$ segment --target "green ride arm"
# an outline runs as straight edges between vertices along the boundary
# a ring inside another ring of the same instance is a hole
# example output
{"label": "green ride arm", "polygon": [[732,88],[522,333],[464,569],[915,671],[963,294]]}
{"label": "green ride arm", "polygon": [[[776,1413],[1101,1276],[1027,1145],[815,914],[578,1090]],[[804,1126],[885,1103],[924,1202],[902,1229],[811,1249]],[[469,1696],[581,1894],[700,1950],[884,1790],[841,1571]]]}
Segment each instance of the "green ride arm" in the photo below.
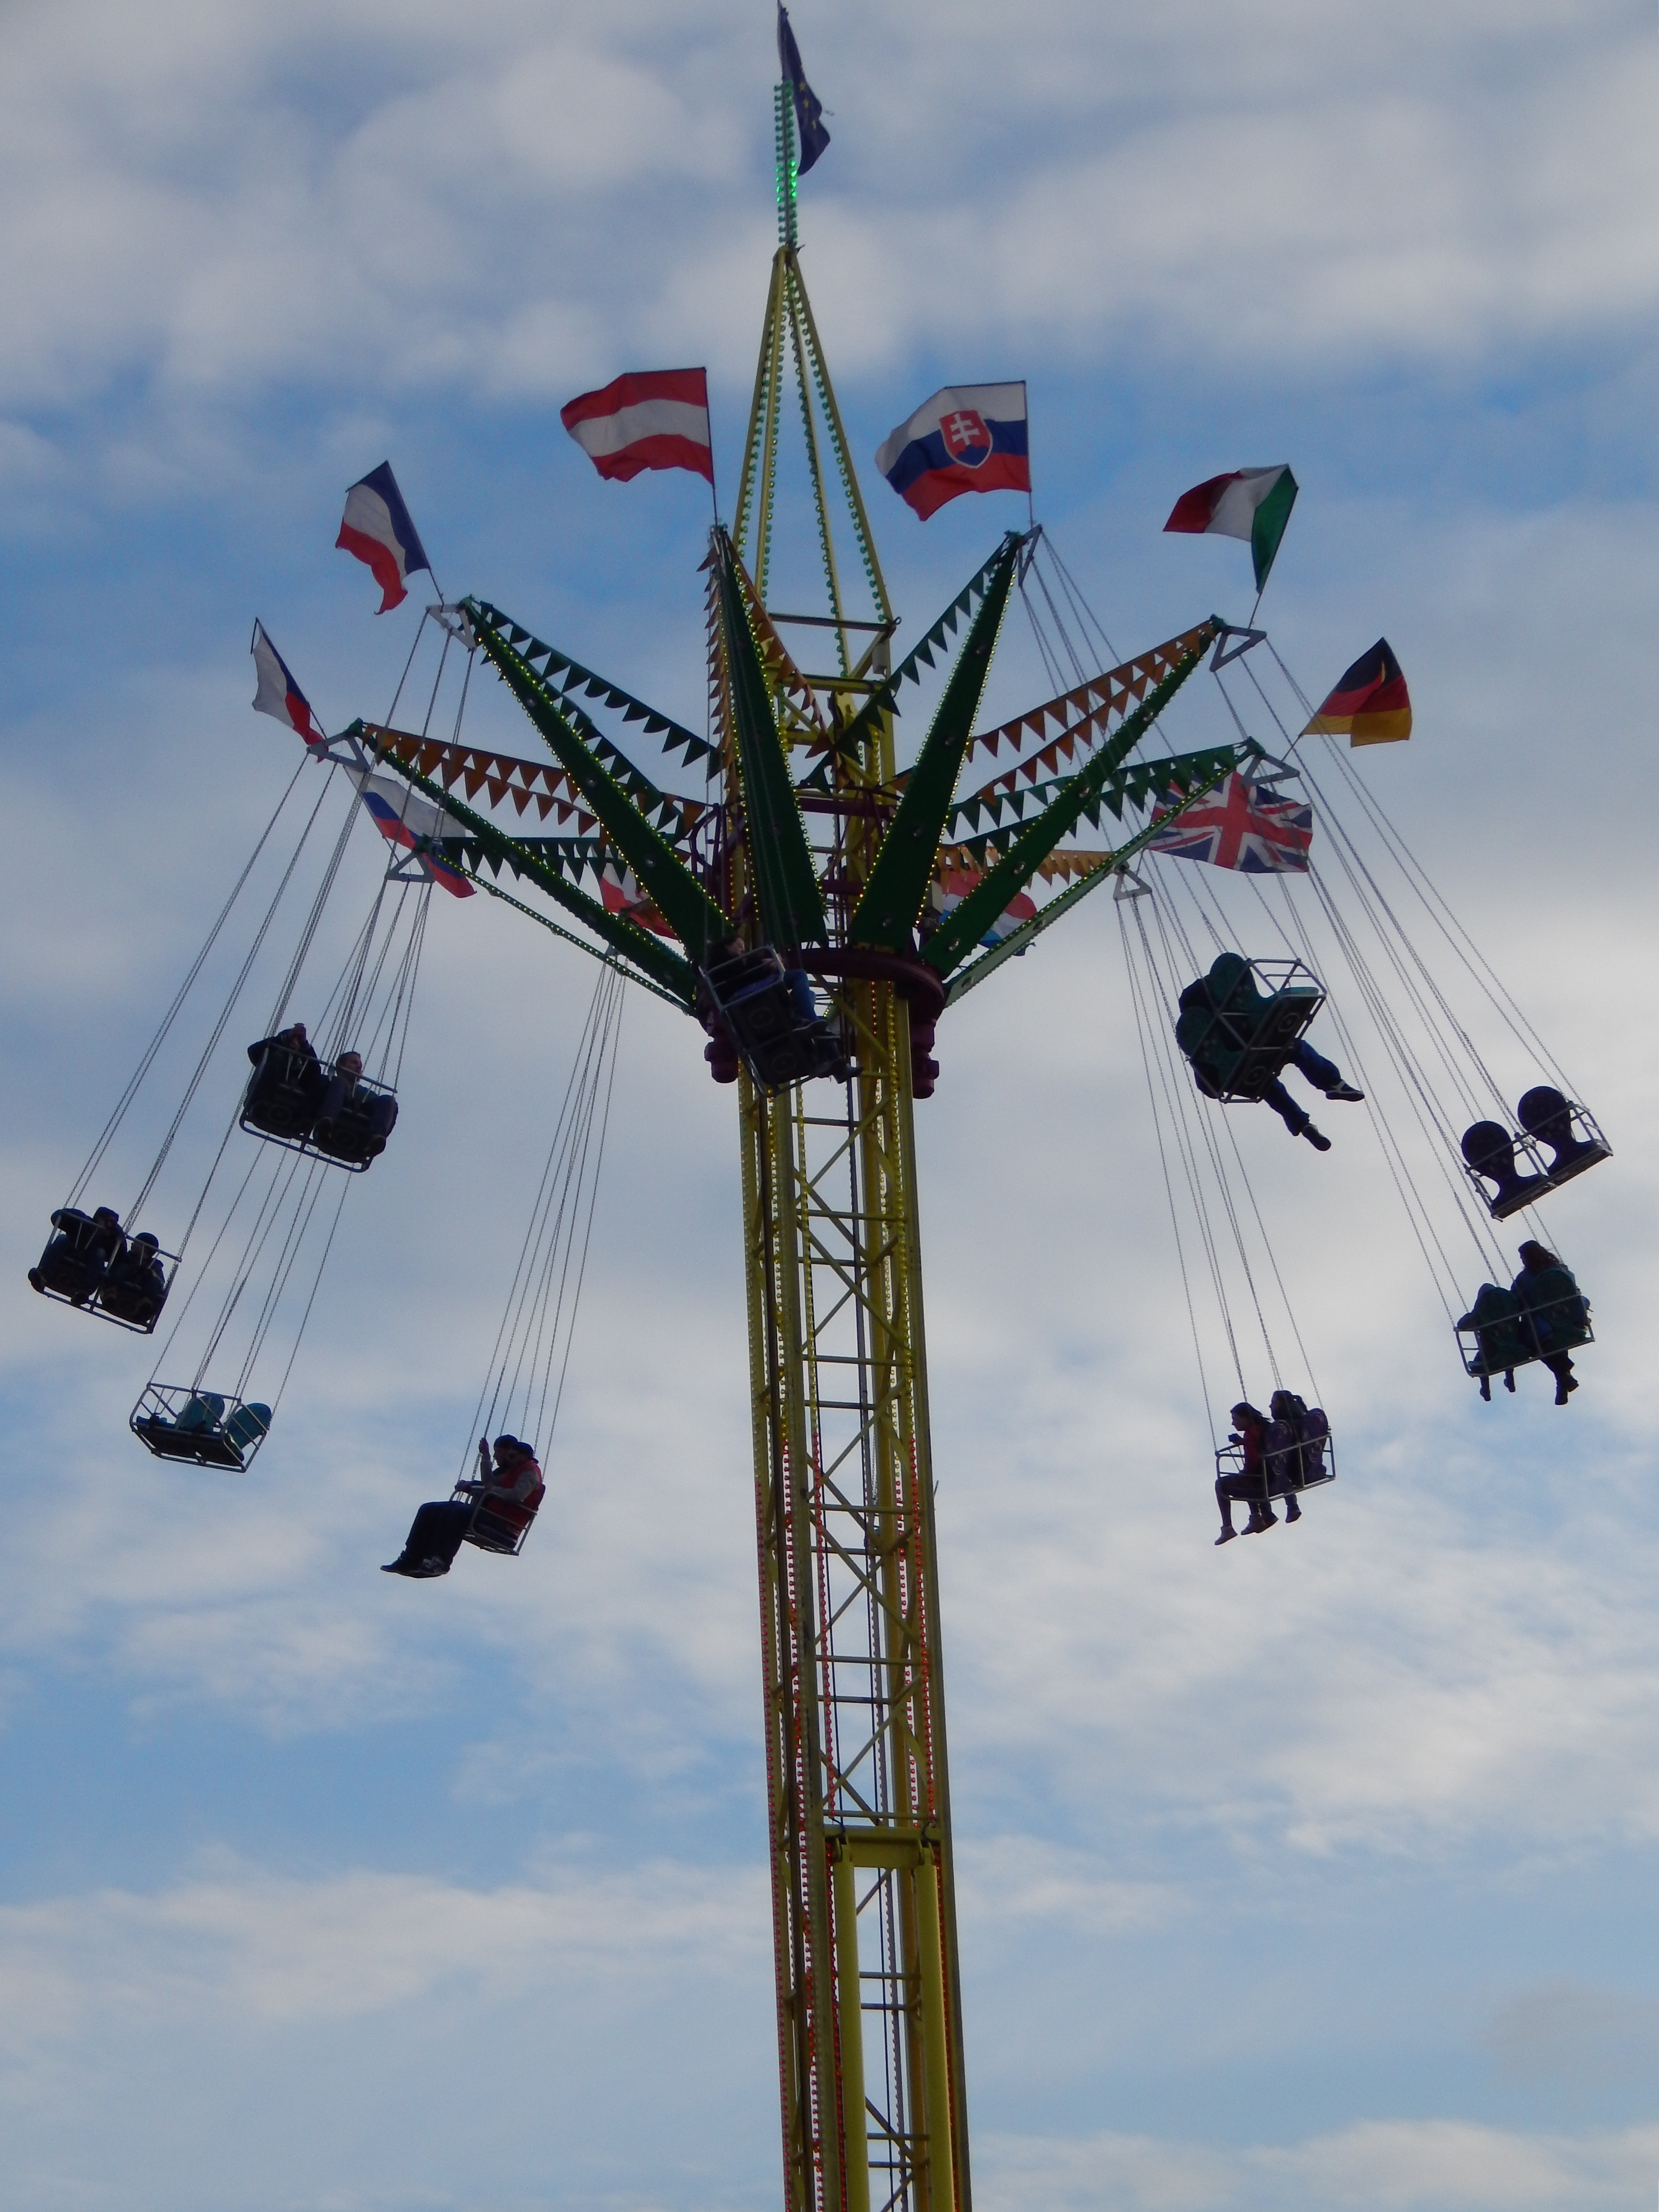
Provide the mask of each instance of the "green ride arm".
{"label": "green ride arm", "polygon": [[1024,951],[1034,939],[1101,883],[1120,873],[1135,856],[1187,808],[1213,788],[1251,755],[1242,745],[1210,754],[1179,757],[1170,764],[1172,772],[1185,767],[1198,770],[1197,777],[1177,805],[1149,823],[1103,860],[1101,865],[1046,904],[1039,913],[957,974],[947,988],[946,1006],[953,1005],[1006,960]]}
{"label": "green ride arm", "polygon": [[731,935],[734,927],[676,853],[577,733],[551,692],[477,602],[470,599],[462,604],[480,647],[501,674],[656,907],[688,950],[701,957],[710,945]]}
{"label": "green ride arm", "polygon": [[[605,908],[601,902],[575,887],[535,855],[409,763],[388,750],[377,753],[377,763],[387,767],[426,796],[477,842],[486,856],[503,862],[584,921],[611,947],[656,980],[689,1012],[694,1007],[696,983],[691,964],[650,933]],[[374,735],[361,720],[343,734],[358,738],[374,750]]]}
{"label": "green ride arm", "polygon": [[1126,720],[1094,759],[1068,781],[1066,787],[1018,837],[1006,854],[989,869],[980,884],[928,938],[921,957],[943,976],[957,967],[1035,875],[1039,866],[1073,829],[1086,806],[1100,795],[1109,778],[1199,663],[1216,632],[1213,618],[1199,631],[1195,645]]}
{"label": "green ride arm", "polygon": [[855,753],[875,732],[883,713],[898,713],[896,702],[900,687],[906,682],[921,683],[920,667],[933,667],[934,652],[943,650],[945,642],[978,595],[988,588],[990,579],[1006,551],[1006,539],[963,588],[908,654],[896,665],[836,738],[837,749],[844,753]]}
{"label": "green ride arm", "polygon": [[749,860],[760,914],[769,943],[786,947],[824,941],[829,927],[786,751],[780,738],[764,673],[736,569],[736,556],[728,536],[721,530],[718,541],[719,589],[741,778]]}
{"label": "green ride arm", "polygon": [[934,869],[937,851],[980,703],[1022,543],[1018,533],[1008,534],[933,718],[851,921],[852,941],[898,951],[907,949]]}

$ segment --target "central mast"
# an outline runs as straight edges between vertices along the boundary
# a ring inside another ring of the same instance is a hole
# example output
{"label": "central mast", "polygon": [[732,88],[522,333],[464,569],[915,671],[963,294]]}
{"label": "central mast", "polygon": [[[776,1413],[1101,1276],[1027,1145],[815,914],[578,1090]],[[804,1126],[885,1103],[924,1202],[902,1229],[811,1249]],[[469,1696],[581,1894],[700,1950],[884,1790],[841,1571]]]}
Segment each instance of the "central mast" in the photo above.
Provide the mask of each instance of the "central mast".
{"label": "central mast", "polygon": [[[848,926],[896,803],[891,714],[853,726],[886,672],[894,621],[798,260],[793,102],[785,85],[776,94],[780,243],[774,259],[733,538],[754,591],[748,611],[781,732],[792,760],[804,823],[825,897],[827,944],[803,955],[827,986],[853,1073],[843,1084],[818,1080],[769,1097],[740,1069],[743,1186],[786,2203],[791,2212],[966,2212],[970,2203],[912,1106],[916,1075],[931,1089],[928,1049],[944,994],[913,959],[849,945]],[[780,446],[788,406],[798,407],[827,603],[822,614],[770,607]],[[724,625],[713,622],[711,678],[722,735],[728,821],[745,818]],[[849,615],[833,523],[837,509],[862,574],[850,580],[868,608]],[[742,911],[751,860],[739,837],[732,848],[733,896]]]}

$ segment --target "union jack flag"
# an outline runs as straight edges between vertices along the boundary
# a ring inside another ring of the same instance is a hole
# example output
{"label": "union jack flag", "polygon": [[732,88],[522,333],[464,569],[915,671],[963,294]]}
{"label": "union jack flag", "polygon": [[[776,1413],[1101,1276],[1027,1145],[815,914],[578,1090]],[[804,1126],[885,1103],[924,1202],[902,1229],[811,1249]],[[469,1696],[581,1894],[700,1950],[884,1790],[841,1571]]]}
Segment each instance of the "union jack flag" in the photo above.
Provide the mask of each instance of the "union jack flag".
{"label": "union jack flag", "polygon": [[[1243,772],[1235,771],[1213,792],[1189,806],[1170,827],[1150,840],[1150,850],[1245,872],[1307,872],[1313,827],[1311,805],[1257,787]],[[1166,807],[1155,810],[1154,819],[1170,811]]]}

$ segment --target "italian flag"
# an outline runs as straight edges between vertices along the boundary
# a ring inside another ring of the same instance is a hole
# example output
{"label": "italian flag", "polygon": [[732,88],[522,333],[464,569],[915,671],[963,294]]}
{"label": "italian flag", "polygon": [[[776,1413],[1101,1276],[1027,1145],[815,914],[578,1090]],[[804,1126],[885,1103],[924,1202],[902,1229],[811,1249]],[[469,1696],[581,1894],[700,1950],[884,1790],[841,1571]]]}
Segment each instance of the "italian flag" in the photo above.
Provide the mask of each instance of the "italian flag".
{"label": "italian flag", "polygon": [[1285,529],[1298,488],[1288,464],[1268,467],[1240,470],[1209,479],[1183,494],[1172,509],[1164,531],[1197,534],[1223,534],[1250,543],[1257,590],[1263,588]]}

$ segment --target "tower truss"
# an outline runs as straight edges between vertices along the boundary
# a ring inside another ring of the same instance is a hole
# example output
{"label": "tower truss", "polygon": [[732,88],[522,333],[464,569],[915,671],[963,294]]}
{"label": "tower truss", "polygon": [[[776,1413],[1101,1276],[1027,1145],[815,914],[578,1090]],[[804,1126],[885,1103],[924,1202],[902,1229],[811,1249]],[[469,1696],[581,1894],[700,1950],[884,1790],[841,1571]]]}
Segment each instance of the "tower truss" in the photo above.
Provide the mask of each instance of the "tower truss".
{"label": "tower truss", "polygon": [[[1226,629],[1213,617],[992,730],[973,732],[1003,614],[1034,540],[1011,532],[904,657],[801,271],[796,230],[792,109],[778,88],[779,227],[733,531],[715,527],[707,552],[709,720],[706,737],[688,730],[475,597],[434,614],[513,690],[552,757],[529,761],[360,722],[350,732],[442,811],[427,843],[482,887],[697,1018],[713,1074],[738,1086],[786,2212],[969,2212],[971,2197],[914,1124],[914,1104],[933,1088],[935,1028],[946,1009],[1132,859],[1154,831],[1255,751],[1248,740],[1174,757],[1139,753],[1164,705]],[[818,994],[803,1023],[833,1053],[809,1079],[776,1079],[745,1048],[710,978],[746,957]],[[781,454],[797,420],[823,580],[823,611],[780,608],[774,583]],[[632,725],[708,777],[702,801],[667,789],[618,742]],[[906,690],[954,652],[926,733],[901,771],[894,722]],[[988,783],[958,791],[972,754],[1007,750]],[[484,791],[519,817],[506,830],[472,805]],[[1052,895],[1016,927],[1009,910],[1027,889]],[[1112,841],[1088,850],[1069,842],[1085,823]]]}

